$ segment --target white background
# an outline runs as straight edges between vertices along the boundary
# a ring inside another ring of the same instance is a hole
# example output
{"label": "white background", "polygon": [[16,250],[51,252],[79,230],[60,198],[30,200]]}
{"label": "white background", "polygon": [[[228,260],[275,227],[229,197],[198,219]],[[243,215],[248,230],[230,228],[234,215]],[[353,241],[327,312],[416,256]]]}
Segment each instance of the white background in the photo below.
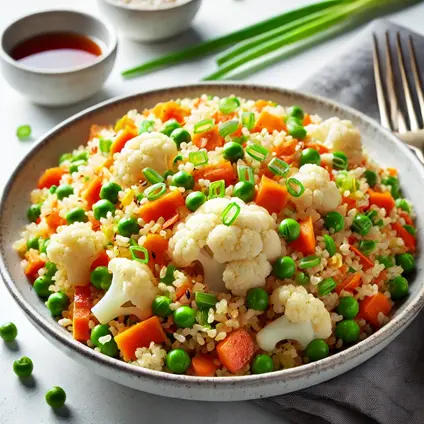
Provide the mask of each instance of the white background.
{"label": "white background", "polygon": [[[0,323],[12,320],[19,328],[18,351],[12,350],[0,341],[0,424],[77,423],[120,423],[167,423],[173,421],[186,424],[197,423],[285,423],[280,419],[248,402],[226,403],[213,403],[191,402],[158,397],[126,388],[97,376],[69,359],[46,341],[30,324],[0,283]],[[16,139],[15,132],[18,125],[31,124],[35,139],[64,119],[89,106],[107,98],[168,85],[194,82],[213,70],[213,59],[209,58],[193,63],[188,63],[139,78],[125,81],[120,76],[120,70],[137,64],[146,59],[176,48],[196,38],[207,39],[274,15],[287,9],[309,2],[304,0],[204,0],[202,7],[194,22],[194,30],[169,42],[147,45],[141,45],[121,39],[117,61],[114,70],[103,91],[85,103],[66,109],[46,109],[31,104],[8,86],[1,76],[0,81],[0,126],[1,130],[0,177],[0,193],[18,161],[31,147],[32,142],[21,142]],[[288,87],[295,87],[312,74],[329,59],[344,49],[344,42],[354,35],[349,33],[250,77],[249,81]],[[42,9],[66,7],[97,13],[95,0],[31,0],[9,1],[1,0],[0,29],[19,16]],[[61,385],[68,394],[68,411],[63,416],[55,413],[44,403],[44,392],[53,385]],[[12,361],[23,355],[31,357],[35,363],[33,388],[24,386],[12,372]],[[397,22],[423,34],[424,3],[390,17]]]}

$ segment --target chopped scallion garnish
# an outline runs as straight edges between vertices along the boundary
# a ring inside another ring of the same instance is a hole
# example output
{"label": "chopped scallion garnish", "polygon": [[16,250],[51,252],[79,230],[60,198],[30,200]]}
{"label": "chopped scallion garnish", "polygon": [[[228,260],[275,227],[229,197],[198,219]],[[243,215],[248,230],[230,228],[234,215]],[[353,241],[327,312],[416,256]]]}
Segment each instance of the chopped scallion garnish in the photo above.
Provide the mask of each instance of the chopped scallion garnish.
{"label": "chopped scallion garnish", "polygon": [[32,130],[30,126],[31,125],[22,125],[17,128],[16,134],[19,140],[23,140],[27,139],[31,136]]}
{"label": "chopped scallion garnish", "polygon": [[337,285],[333,278],[327,278],[323,280],[318,284],[318,292],[320,296],[324,296],[329,294],[331,291],[335,289]]}
{"label": "chopped scallion garnish", "polygon": [[239,166],[237,172],[238,170],[238,177],[240,181],[245,181],[249,182],[254,183],[254,178],[253,169],[247,166]]}
{"label": "chopped scallion garnish", "polygon": [[224,210],[221,215],[222,223],[227,226],[228,226],[232,225],[237,218],[240,213],[241,209],[240,205],[235,202],[230,202]]}
{"label": "chopped scallion garnish", "polygon": [[215,181],[210,184],[209,188],[209,192],[208,199],[211,199],[220,197],[224,197],[225,193],[225,181],[223,180],[218,180],[220,181]]}
{"label": "chopped scallion garnish", "polygon": [[208,163],[208,156],[206,151],[199,151],[195,152],[190,152],[189,155],[189,160],[195,167],[197,166],[204,165]]}
{"label": "chopped scallion garnish", "polygon": [[[129,248],[131,255],[132,259],[143,264],[145,264],[149,262],[149,254],[148,250],[144,247],[138,246],[132,246]],[[135,252],[140,252],[144,255],[140,258],[139,256],[137,256]]]}
{"label": "chopped scallion garnish", "polygon": [[144,168],[142,171],[143,174],[147,181],[153,184],[164,182],[164,179],[158,172],[151,168]]}
{"label": "chopped scallion garnish", "polygon": [[194,125],[194,133],[202,133],[208,131],[213,128],[214,124],[214,120],[212,119],[205,119],[198,122]]}
{"label": "chopped scallion garnish", "polygon": [[173,160],[173,165],[176,165],[178,162],[183,160],[183,156],[181,155],[177,155]]}
{"label": "chopped scallion garnish", "polygon": [[230,120],[219,124],[219,132],[220,136],[224,138],[229,135],[233,134],[238,128],[239,122],[236,120]]}
{"label": "chopped scallion garnish", "polygon": [[294,197],[299,197],[304,193],[305,189],[302,183],[298,180],[292,177],[290,177],[286,182],[286,186],[289,193]]}
{"label": "chopped scallion garnish", "polygon": [[265,147],[255,144],[253,144],[246,147],[246,153],[254,159],[260,162],[264,160],[265,160],[268,155],[268,151]]}
{"label": "chopped scallion garnish", "polygon": [[242,125],[249,130],[250,130],[254,127],[255,123],[255,114],[252,112],[243,112],[242,115]]}
{"label": "chopped scallion garnish", "polygon": [[336,246],[334,240],[330,235],[326,234],[323,237],[325,245],[325,247],[328,252],[330,257],[334,256],[334,255],[336,252]]}
{"label": "chopped scallion garnish", "polygon": [[143,120],[141,124],[139,130],[139,134],[140,134],[153,131],[155,122],[152,120]]}
{"label": "chopped scallion garnish", "polygon": [[299,263],[299,269],[305,269],[312,268],[320,264],[321,263],[321,259],[318,256],[314,255],[310,255],[312,256],[308,256],[301,259]]}
{"label": "chopped scallion garnish", "polygon": [[204,309],[208,310],[216,305],[217,301],[218,301],[216,296],[208,293],[199,292],[195,292],[195,300],[196,304],[199,309]]}
{"label": "chopped scallion garnish", "polygon": [[99,143],[99,149],[101,153],[109,153],[112,143],[112,141],[113,140],[100,138]]}
{"label": "chopped scallion garnish", "polygon": [[276,157],[272,159],[268,165],[269,170],[275,174],[275,175],[282,176],[282,177],[286,176],[290,169],[290,167],[287,163],[280,159]]}
{"label": "chopped scallion garnish", "polygon": [[219,106],[219,109],[222,113],[227,114],[234,112],[240,105],[240,102],[238,98],[234,97],[229,97],[221,99]]}
{"label": "chopped scallion garnish", "polygon": [[165,193],[166,189],[166,185],[162,182],[153,185],[149,187],[144,191],[144,195],[146,196],[149,201],[151,201],[155,200],[159,198]]}

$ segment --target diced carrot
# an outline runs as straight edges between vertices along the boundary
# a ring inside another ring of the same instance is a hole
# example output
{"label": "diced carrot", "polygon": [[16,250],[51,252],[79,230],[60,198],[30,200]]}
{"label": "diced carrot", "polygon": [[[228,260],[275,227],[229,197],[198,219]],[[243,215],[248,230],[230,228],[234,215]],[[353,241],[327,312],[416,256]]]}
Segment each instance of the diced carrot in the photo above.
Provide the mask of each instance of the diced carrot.
{"label": "diced carrot", "polygon": [[38,181],[38,188],[41,189],[45,188],[49,188],[53,185],[59,185],[62,177],[66,172],[65,170],[60,167],[53,167],[55,168],[50,168],[46,169]]}
{"label": "diced carrot", "polygon": [[269,166],[264,165],[262,166],[261,166],[258,172],[258,175],[261,179],[263,175],[264,175],[270,179],[272,179],[276,176],[275,175],[268,167]]}
{"label": "diced carrot", "polygon": [[355,247],[351,245],[350,244],[350,249],[355,255],[359,257],[359,260],[362,265],[364,270],[366,271],[374,266],[374,263],[366,256]]}
{"label": "diced carrot", "polygon": [[176,298],[177,300],[184,296],[185,293],[186,295],[187,290],[191,293],[193,286],[191,279],[176,289]]}
{"label": "diced carrot", "polygon": [[89,214],[88,219],[92,225],[92,229],[95,231],[98,231],[100,228],[101,224],[99,220],[95,219],[95,217]]}
{"label": "diced carrot", "polygon": [[168,248],[168,242],[165,238],[158,234],[148,234],[145,241],[143,246],[146,248],[149,253],[149,265],[153,270],[156,264],[162,266],[165,264],[166,253]]}
{"label": "diced carrot", "polygon": [[150,318],[134,325],[116,336],[115,340],[122,354],[125,361],[135,360],[136,358],[135,353],[136,349],[149,346],[151,342],[159,344],[165,343],[167,339],[166,334],[162,327],[160,320],[156,315]]}
{"label": "diced carrot", "polygon": [[311,148],[319,152],[320,154],[329,153],[329,148],[324,145],[321,144],[316,142],[307,142],[309,143],[305,143],[305,148]]}
{"label": "diced carrot", "polygon": [[272,102],[264,100],[257,100],[254,105],[255,109],[259,112],[263,112],[261,111],[267,106],[271,106],[272,104]]}
{"label": "diced carrot", "polygon": [[357,273],[352,273],[343,281],[336,286],[335,291],[338,294],[340,294],[342,290],[349,291],[347,292],[355,293],[355,289],[361,285],[362,281],[360,273],[359,272]]}
{"label": "diced carrot", "polygon": [[101,266],[106,266],[107,268],[109,261],[109,257],[104,249],[99,255],[92,263],[90,267],[91,270],[93,270],[98,267]]}
{"label": "diced carrot", "polygon": [[375,280],[375,282],[380,288],[383,284],[387,279],[387,271],[385,270],[383,270]]}
{"label": "diced carrot", "polygon": [[312,218],[309,216],[306,220],[299,221],[300,227],[300,234],[298,238],[294,241],[290,243],[290,246],[297,251],[301,252],[305,255],[310,255],[315,253],[316,245],[316,240],[313,225]]}
{"label": "diced carrot", "polygon": [[411,234],[398,222],[392,224],[393,227],[397,233],[398,237],[402,238],[404,242],[407,249],[412,252],[415,252],[416,248],[416,238]]}
{"label": "diced carrot", "polygon": [[296,147],[298,143],[299,142],[295,139],[290,140],[292,141],[287,141],[273,148],[272,151],[275,152],[276,156],[280,158],[282,157],[294,155],[296,151]]}
{"label": "diced carrot", "polygon": [[91,296],[91,291],[90,284],[84,286],[76,286],[75,289],[73,311],[73,336],[75,340],[82,341],[87,341],[90,337],[90,332],[89,323],[92,305]]}
{"label": "diced carrot", "polygon": [[217,147],[221,147],[224,145],[225,141],[219,134],[218,126],[216,124],[211,130],[200,133],[194,133],[192,140],[193,144],[200,148],[204,148],[209,151],[215,150]]}
{"label": "diced carrot", "polygon": [[98,137],[103,130],[111,130],[112,128],[110,125],[106,126],[99,125],[93,124],[95,125],[91,125],[90,130],[89,136],[89,140],[91,140],[94,138]]}
{"label": "diced carrot", "polygon": [[357,203],[356,199],[349,197],[342,196],[342,203],[347,205],[347,209],[350,210],[356,208],[356,203]]}
{"label": "diced carrot", "polygon": [[88,181],[85,188],[82,193],[82,198],[86,200],[88,209],[91,209],[93,204],[100,200],[100,192],[102,185],[102,181],[99,177],[95,176],[93,178]]}
{"label": "diced carrot", "polygon": [[305,114],[304,117],[302,124],[304,126],[306,126],[312,123],[311,118],[309,114]]}
{"label": "diced carrot", "polygon": [[34,249],[31,249],[25,253],[25,258],[28,262],[26,267],[25,268],[25,274],[30,281],[33,283],[38,276],[38,271],[45,266],[45,261],[41,259],[38,251]]}
{"label": "diced carrot", "polygon": [[380,193],[370,189],[368,191],[369,197],[369,201],[370,205],[375,205],[379,207],[380,208],[384,208],[389,214],[395,205],[395,201],[390,193],[391,192],[386,192]]}
{"label": "diced carrot", "polygon": [[62,225],[66,225],[66,220],[62,217],[60,216],[57,208],[53,208],[49,214],[45,217],[46,222],[52,232],[55,232],[58,227]]}
{"label": "diced carrot", "polygon": [[278,214],[283,209],[287,202],[288,197],[288,193],[286,187],[273,180],[269,178],[265,175],[262,175],[255,201],[257,205],[265,208],[270,214],[274,213]]}
{"label": "diced carrot", "polygon": [[177,221],[178,223],[179,217],[179,213],[176,213],[174,216],[169,219],[163,224],[162,229],[166,229],[173,226]]}
{"label": "diced carrot", "polygon": [[259,116],[258,120],[257,120],[255,125],[251,132],[261,132],[265,128],[271,134],[274,130],[281,131],[286,130],[286,126],[282,118],[272,114],[266,111],[262,111]]}
{"label": "diced carrot", "polygon": [[219,358],[222,363],[230,372],[235,373],[247,365],[250,361],[254,354],[255,348],[252,338],[248,332],[242,328],[231,333],[222,341],[218,345],[216,349]]}
{"label": "diced carrot", "polygon": [[359,302],[359,312],[357,318],[365,319],[367,321],[371,324],[376,327],[380,327],[381,325],[378,320],[378,316],[381,311],[387,317],[392,307],[391,301],[382,293],[380,292],[371,297],[369,295]]}
{"label": "diced carrot", "polygon": [[186,116],[190,115],[190,110],[187,108],[185,108],[173,101],[163,103],[159,103],[153,108],[153,112],[157,118],[161,119],[162,122],[165,122],[171,119],[174,119],[180,123],[184,123]]}
{"label": "diced carrot", "polygon": [[390,176],[397,176],[398,174],[398,173],[397,169],[393,168],[387,168],[387,170]]}
{"label": "diced carrot", "polygon": [[180,191],[171,191],[158,199],[148,202],[144,204],[140,207],[140,215],[142,219],[147,223],[151,221],[157,221],[161,217],[167,220],[173,217],[177,213],[179,208],[185,205],[184,199]]}
{"label": "diced carrot", "polygon": [[196,182],[200,179],[206,179],[212,181],[224,180],[227,185],[230,185],[234,183],[237,177],[236,173],[230,161],[224,161],[216,165],[207,165],[201,168],[194,170],[193,175]]}
{"label": "diced carrot", "polygon": [[123,116],[123,117],[116,122],[114,129],[115,132],[119,132],[119,131],[124,129],[124,128],[128,127],[134,130],[138,129],[137,128],[135,123],[134,120],[133,120],[126,115]]}
{"label": "diced carrot", "polygon": [[409,225],[414,226],[413,220],[412,219],[409,214],[405,212],[401,212],[400,215],[405,221],[406,224]]}
{"label": "diced carrot", "polygon": [[213,114],[212,117],[212,118],[215,122],[217,124],[228,121],[234,118],[235,118],[235,113],[224,113],[218,110],[218,111]]}
{"label": "diced carrot", "polygon": [[124,147],[127,142],[138,135],[138,132],[136,128],[130,127],[128,126],[121,130],[120,130],[113,141],[112,146],[111,144],[110,152],[112,155],[121,151]]}
{"label": "diced carrot", "polygon": [[217,368],[213,361],[205,356],[196,356],[192,358],[192,365],[195,375],[198,376],[207,377],[211,377],[215,376],[215,375]]}

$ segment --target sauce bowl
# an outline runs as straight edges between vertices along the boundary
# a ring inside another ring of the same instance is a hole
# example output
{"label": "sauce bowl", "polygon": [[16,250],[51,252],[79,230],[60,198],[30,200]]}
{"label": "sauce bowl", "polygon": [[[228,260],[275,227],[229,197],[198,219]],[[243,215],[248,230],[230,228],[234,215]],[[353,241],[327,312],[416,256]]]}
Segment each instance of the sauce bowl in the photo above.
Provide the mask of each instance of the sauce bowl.
{"label": "sauce bowl", "polygon": [[[0,38],[0,55],[2,67],[2,72],[6,80],[11,86],[33,102],[45,106],[65,106],[74,104],[91,96],[100,90],[112,70],[115,61],[117,49],[117,40],[114,29],[93,16],[80,12],[68,10],[51,10],[28,15],[17,20],[7,27]],[[13,59],[10,54],[14,47],[25,40],[41,34],[63,32],[75,33],[75,28],[79,34],[91,37],[98,41],[103,53],[91,63],[66,69],[44,69],[32,67],[21,63]]]}

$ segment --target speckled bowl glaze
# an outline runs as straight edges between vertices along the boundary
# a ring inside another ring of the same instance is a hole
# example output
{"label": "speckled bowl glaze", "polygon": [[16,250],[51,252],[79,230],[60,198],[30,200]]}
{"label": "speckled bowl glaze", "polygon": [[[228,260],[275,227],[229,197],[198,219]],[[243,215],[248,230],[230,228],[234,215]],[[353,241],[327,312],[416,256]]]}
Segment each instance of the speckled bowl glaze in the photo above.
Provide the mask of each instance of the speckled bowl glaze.
{"label": "speckled bowl glaze", "polygon": [[370,155],[383,165],[395,167],[399,170],[401,182],[407,198],[411,199],[417,210],[419,246],[423,244],[422,222],[424,215],[424,203],[422,199],[422,188],[424,184],[424,169],[409,150],[392,135],[383,129],[375,122],[359,112],[323,99],[293,91],[262,86],[234,84],[198,84],[188,86],[163,89],[110,100],[80,113],[62,123],[40,139],[17,167],[5,188],[0,204],[1,232],[0,248],[1,252],[0,270],[7,288],[36,328],[67,355],[99,374],[124,385],[155,394],[171,397],[209,401],[232,401],[252,399],[287,393],[314,385],[337,376],[357,366],[370,358],[394,340],[415,318],[424,305],[424,282],[421,277],[424,261],[422,254],[417,259],[417,271],[415,281],[411,282],[409,296],[398,308],[391,322],[367,339],[339,353],[320,361],[299,367],[263,375],[225,378],[203,378],[170,374],[139,368],[100,354],[75,340],[49,316],[49,312],[33,291],[22,271],[19,258],[12,248],[12,242],[18,238],[19,231],[26,222],[25,212],[29,204],[29,194],[43,169],[55,165],[60,154],[67,152],[86,141],[91,123],[106,124],[114,121],[131,109],[143,109],[169,99],[197,96],[204,93],[222,96],[233,94],[250,99],[267,99],[286,105],[297,104],[309,112],[318,114],[325,118],[336,116],[351,120],[361,131],[364,143]]}

